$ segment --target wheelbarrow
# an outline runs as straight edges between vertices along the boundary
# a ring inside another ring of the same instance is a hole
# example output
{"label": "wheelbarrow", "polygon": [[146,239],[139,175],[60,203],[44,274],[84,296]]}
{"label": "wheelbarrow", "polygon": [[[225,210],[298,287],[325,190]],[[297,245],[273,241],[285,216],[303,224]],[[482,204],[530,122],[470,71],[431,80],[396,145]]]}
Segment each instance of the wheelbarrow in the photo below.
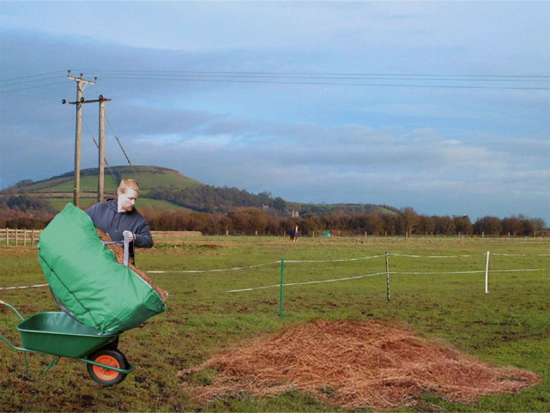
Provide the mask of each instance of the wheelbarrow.
{"label": "wheelbarrow", "polygon": [[42,380],[52,366],[56,364],[61,357],[67,357],[86,362],[88,372],[94,380],[104,386],[113,386],[123,381],[129,373],[133,372],[133,367],[127,360],[123,353],[118,350],[118,340],[121,332],[103,333],[79,322],[64,312],[46,312],[38,313],[26,319],[11,305],[0,300],[0,305],[10,307],[22,320],[17,326],[23,347],[17,347],[0,334],[0,338],[15,350],[24,352],[25,373],[26,377],[32,380],[28,373],[27,360],[27,352],[55,356],[41,377]]}

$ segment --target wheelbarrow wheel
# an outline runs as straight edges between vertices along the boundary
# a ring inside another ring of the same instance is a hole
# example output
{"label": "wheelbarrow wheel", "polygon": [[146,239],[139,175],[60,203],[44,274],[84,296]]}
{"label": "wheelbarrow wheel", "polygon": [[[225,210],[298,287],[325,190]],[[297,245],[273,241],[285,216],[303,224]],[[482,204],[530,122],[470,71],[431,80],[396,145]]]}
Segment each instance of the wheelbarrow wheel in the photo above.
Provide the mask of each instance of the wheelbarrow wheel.
{"label": "wheelbarrow wheel", "polygon": [[[120,351],[111,349],[104,349],[93,354],[89,359],[95,362],[125,370],[129,369],[129,364],[125,356]],[[97,382],[105,386],[113,386],[123,381],[127,375],[114,370],[110,370],[103,367],[97,366],[89,363],[87,366],[90,376]]]}

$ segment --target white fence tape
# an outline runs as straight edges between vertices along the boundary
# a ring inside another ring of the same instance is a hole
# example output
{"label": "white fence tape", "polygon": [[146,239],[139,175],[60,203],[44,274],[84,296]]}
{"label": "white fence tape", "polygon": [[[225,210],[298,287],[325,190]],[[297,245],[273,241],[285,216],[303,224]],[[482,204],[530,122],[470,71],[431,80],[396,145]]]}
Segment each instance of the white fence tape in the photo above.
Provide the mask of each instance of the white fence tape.
{"label": "white fence tape", "polygon": [[[291,286],[326,283],[335,282],[353,280],[363,278],[386,274],[384,273],[374,273],[372,274],[362,275],[358,276],[341,278],[325,280],[311,281],[296,283],[284,283],[282,287]],[[232,290],[222,291],[228,293],[251,291],[263,289],[274,288],[281,288],[281,283],[276,285],[265,286],[259,287],[249,288]]]}
{"label": "white fence tape", "polygon": [[[281,263],[281,261],[273,261],[271,262],[248,266],[242,266],[230,268],[206,270],[155,270],[147,271],[148,274],[187,274],[210,273],[237,271],[268,266]],[[371,256],[342,259],[322,260],[285,260],[284,263],[318,263],[339,262],[367,260],[384,257],[387,255],[375,255]],[[465,274],[484,273],[485,271],[480,270],[478,271],[438,272],[400,272],[390,271],[391,274],[400,275],[426,275],[449,274]],[[430,256],[390,253],[386,254],[390,256],[413,258],[428,258],[432,259],[451,258],[465,258],[472,257],[472,255],[452,255]],[[304,283],[296,283],[284,284],[284,286],[301,285],[343,281],[385,274],[385,273],[379,273],[350,277],[329,280],[302,282]],[[11,290],[46,287],[50,284],[36,284],[38,285],[3,287],[0,287],[0,291],[5,290]],[[279,288],[280,284],[275,285],[224,291],[225,292],[233,292],[250,291],[269,288]],[[545,269],[515,269],[513,270],[491,270],[490,273],[505,272],[524,272],[545,271]],[[525,254],[490,253],[491,255],[506,256],[528,256]],[[550,254],[538,254],[538,256],[550,256]]]}
{"label": "white fence tape", "polygon": [[387,255],[392,256],[402,257],[413,258],[430,258],[434,259],[447,258],[457,258],[472,257],[472,255],[455,255],[435,256],[428,256],[416,255],[402,254],[390,253]]}
{"label": "white fence tape", "polygon": [[155,274],[178,273],[203,273],[220,272],[235,271],[266,266],[280,263],[280,261],[275,261],[268,263],[260,264],[249,266],[243,266],[231,268],[222,269],[204,270],[175,270],[157,271],[155,270],[151,271],[147,271],[148,274]]}
{"label": "white fence tape", "polygon": [[337,262],[356,261],[363,260],[367,260],[377,258],[384,257],[384,255],[374,255],[376,256],[371,256],[355,258],[342,259],[324,260],[285,260],[285,263],[318,263]]}
{"label": "white fence tape", "polygon": [[[405,272],[391,271],[391,275],[430,275],[453,274],[468,274],[481,273],[485,273],[485,270],[480,270],[476,271],[462,271],[452,272],[448,271],[442,272]],[[543,271],[546,269],[513,269],[509,270],[491,270],[490,273],[514,272],[528,272],[539,271]]]}
{"label": "white fence tape", "polygon": [[5,287],[0,287],[0,290],[10,290],[23,289],[36,288],[49,286],[49,284],[39,284],[35,285],[23,286]]}

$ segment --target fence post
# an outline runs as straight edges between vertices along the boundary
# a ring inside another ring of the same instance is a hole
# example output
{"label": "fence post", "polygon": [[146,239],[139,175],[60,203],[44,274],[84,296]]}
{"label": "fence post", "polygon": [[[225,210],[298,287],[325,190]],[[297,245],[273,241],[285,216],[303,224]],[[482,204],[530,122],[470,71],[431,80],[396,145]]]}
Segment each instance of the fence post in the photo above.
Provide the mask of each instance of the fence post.
{"label": "fence post", "polygon": [[387,286],[387,299],[389,302],[391,298],[390,291],[390,278],[389,259],[389,253],[385,251],[386,274]]}
{"label": "fence post", "polygon": [[281,259],[280,276],[280,295],[279,316],[282,317],[284,316],[283,306],[284,307],[283,303],[284,301],[284,259],[285,258]]}
{"label": "fence post", "polygon": [[488,285],[489,277],[489,261],[490,253],[491,252],[487,251],[486,256],[486,261],[485,280],[485,293],[488,294],[489,292],[489,283]]}
{"label": "fence post", "polygon": [[19,238],[19,232],[17,228],[13,231],[15,231],[15,244],[16,248],[18,246]]}

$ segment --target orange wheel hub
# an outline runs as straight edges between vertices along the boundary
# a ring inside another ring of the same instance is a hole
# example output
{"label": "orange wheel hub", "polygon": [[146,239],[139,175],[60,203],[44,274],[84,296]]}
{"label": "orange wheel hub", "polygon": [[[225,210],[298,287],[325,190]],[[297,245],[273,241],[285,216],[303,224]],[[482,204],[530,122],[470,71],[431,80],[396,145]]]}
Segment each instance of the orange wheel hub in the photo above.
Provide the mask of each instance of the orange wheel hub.
{"label": "orange wheel hub", "polygon": [[[99,366],[94,365],[93,370],[97,377],[105,381],[110,381],[115,379],[120,373],[114,370],[109,370]],[[120,364],[114,357],[106,355],[101,355],[94,360],[95,362],[114,367],[120,368]]]}

